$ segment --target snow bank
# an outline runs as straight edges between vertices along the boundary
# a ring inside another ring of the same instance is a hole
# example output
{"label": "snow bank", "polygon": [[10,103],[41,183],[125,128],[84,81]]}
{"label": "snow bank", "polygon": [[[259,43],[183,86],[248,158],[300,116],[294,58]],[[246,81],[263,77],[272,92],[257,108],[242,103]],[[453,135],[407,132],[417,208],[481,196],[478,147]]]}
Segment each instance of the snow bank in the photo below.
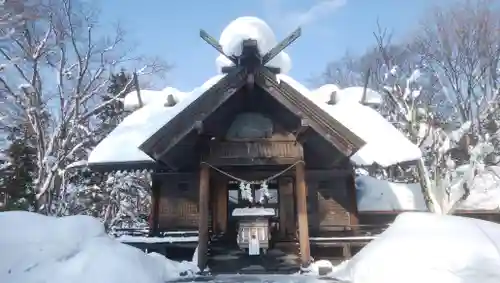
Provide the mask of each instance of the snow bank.
{"label": "snow bank", "polygon": [[[172,107],[166,107],[164,102],[145,104],[145,106],[135,111],[124,119],[110,134],[97,145],[91,153],[88,160],[89,165],[106,163],[144,161],[153,161],[150,157],[140,150],[139,146],[199,97],[208,89],[218,82],[225,75],[219,75],[211,78],[201,86],[188,93],[184,93],[178,92],[174,94],[180,101]],[[167,93],[174,89],[168,89],[163,93]]]}
{"label": "snow bank", "polygon": [[2,212],[0,216],[0,225],[3,229],[0,235],[0,283],[36,283],[40,282],[61,283],[138,283],[160,283],[177,278],[182,273],[195,271],[196,267],[192,263],[171,261],[158,254],[147,254],[137,249],[115,241],[106,234],[101,223],[96,219],[86,216],[73,216],[61,218],[55,218],[27,212]]}
{"label": "snow bank", "polygon": [[[251,39],[257,40],[258,45],[261,55],[265,55],[270,50],[277,45],[278,41],[277,41],[274,33],[267,23],[260,19],[255,17],[241,17],[234,20],[222,31],[219,42],[222,47],[225,54],[229,55],[240,55],[242,51],[242,40]],[[291,67],[291,60],[289,56],[286,52],[282,51],[272,60],[266,65],[280,68],[282,73],[286,73],[290,71]],[[231,61],[221,54],[216,60],[216,64],[218,72],[221,72],[222,67],[233,65]]]}
{"label": "snow bank", "polygon": [[367,143],[362,148],[351,157],[351,161],[358,165],[371,165],[375,163],[385,167],[404,162],[416,160],[421,157],[421,152],[419,148],[409,140],[396,128],[375,110],[369,107],[358,103],[346,102],[341,101],[334,105],[329,105],[324,102],[324,98],[320,95],[316,95],[301,84],[289,76],[281,74],[277,76],[280,81],[284,81],[313,102],[355,134]]}
{"label": "snow bank", "polygon": [[358,211],[427,211],[420,184],[415,184],[395,183],[384,180],[380,180],[370,176],[357,176],[355,180],[356,187],[357,205]]}
{"label": "snow bank", "polygon": [[412,212],[401,214],[391,226],[376,239],[371,242],[347,263],[332,274],[336,278],[356,283],[421,283],[425,282],[434,283],[487,283],[500,282],[500,225],[491,222],[454,216],[441,216],[436,214]]}

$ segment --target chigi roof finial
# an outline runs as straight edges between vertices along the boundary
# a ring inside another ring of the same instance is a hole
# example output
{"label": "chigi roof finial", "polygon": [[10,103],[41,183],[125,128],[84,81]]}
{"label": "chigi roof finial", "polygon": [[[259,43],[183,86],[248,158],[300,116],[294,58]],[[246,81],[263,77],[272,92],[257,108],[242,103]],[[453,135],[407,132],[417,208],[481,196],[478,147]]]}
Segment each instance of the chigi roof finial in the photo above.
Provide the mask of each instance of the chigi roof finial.
{"label": "chigi roof finial", "polygon": [[254,84],[254,77],[259,69],[264,68],[275,74],[279,74],[282,69],[274,67],[268,66],[265,65],[277,56],[277,55],[301,36],[301,28],[299,27],[263,56],[261,56],[257,39],[246,39],[241,42],[242,46],[242,51],[240,55],[230,54],[225,54],[222,47],[216,39],[203,30],[200,30],[200,37],[206,42],[231,61],[235,65],[222,68],[222,73],[227,73],[236,72],[246,68],[247,80],[247,84],[252,85]]}

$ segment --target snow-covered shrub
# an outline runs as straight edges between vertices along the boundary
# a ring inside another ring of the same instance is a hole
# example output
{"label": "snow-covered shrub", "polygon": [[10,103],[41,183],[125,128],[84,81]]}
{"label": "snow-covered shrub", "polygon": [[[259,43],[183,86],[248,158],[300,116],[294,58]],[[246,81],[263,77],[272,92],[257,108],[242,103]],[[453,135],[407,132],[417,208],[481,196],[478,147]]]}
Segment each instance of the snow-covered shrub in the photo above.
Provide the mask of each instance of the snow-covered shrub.
{"label": "snow-covered shrub", "polygon": [[[452,113],[447,113],[441,108],[431,104],[430,95],[436,96],[443,93],[428,93],[424,90],[436,90],[436,85],[428,86],[435,74],[423,67],[417,68],[408,76],[400,74],[397,67],[393,67],[386,73],[386,83],[383,87],[386,94],[386,104],[380,110],[384,116],[403,132],[415,143],[420,147],[424,155],[417,175],[413,169],[407,171],[420,178],[421,184],[425,186],[431,200],[436,202],[432,210],[451,214],[458,204],[467,198],[475,176],[484,170],[486,159],[494,150],[490,134],[481,134],[480,124],[473,125],[472,121],[459,122]],[[446,92],[446,86],[440,86],[442,92]],[[458,170],[463,174],[457,174]]]}
{"label": "snow-covered shrub", "polygon": [[[147,217],[151,204],[150,194],[151,188],[151,176],[147,171],[127,172],[117,171],[104,176],[97,174],[92,174],[90,183],[82,184],[67,184],[68,188],[66,192],[66,204],[65,215],[84,214],[99,218],[103,221],[106,229],[111,230],[117,228],[143,228],[147,226]],[[83,174],[81,170],[78,174]]]}

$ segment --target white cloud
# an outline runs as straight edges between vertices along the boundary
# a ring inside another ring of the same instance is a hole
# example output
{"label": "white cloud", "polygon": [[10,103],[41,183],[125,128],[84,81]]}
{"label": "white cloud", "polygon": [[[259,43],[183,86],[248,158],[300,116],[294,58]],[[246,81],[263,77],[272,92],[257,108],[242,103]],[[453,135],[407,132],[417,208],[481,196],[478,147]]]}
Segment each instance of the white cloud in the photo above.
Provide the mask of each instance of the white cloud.
{"label": "white cloud", "polygon": [[269,21],[277,22],[280,26],[288,28],[293,28],[297,26],[301,26],[310,25],[320,21],[329,16],[340,8],[347,4],[347,0],[315,0],[313,5],[307,9],[297,10],[290,7],[290,4],[299,2],[280,0],[263,0],[264,8]]}

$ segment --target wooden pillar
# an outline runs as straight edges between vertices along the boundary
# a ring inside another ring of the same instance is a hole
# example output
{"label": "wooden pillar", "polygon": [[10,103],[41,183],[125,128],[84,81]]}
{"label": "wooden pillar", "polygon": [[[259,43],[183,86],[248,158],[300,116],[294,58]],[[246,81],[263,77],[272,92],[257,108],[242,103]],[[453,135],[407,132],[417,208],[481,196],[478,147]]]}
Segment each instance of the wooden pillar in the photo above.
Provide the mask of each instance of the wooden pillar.
{"label": "wooden pillar", "polygon": [[151,198],[151,207],[149,223],[150,229],[150,235],[153,236],[157,235],[159,226],[159,211],[160,207],[161,189],[161,183],[157,176],[153,173],[152,178],[152,182],[151,191],[152,189]]}
{"label": "wooden pillar", "polygon": [[214,234],[218,234],[219,230],[217,226],[218,222],[218,205],[217,201],[218,195],[219,193],[218,188],[216,183],[210,182],[210,187],[213,187],[213,189],[209,190],[210,194],[209,201],[209,210],[211,214],[211,221],[212,221],[211,225],[211,229],[208,230]]}
{"label": "wooden pillar", "polygon": [[307,266],[310,262],[310,253],[309,230],[308,224],[307,205],[306,197],[307,195],[307,188],[305,180],[305,167],[304,163],[298,163],[296,166],[296,199],[298,219],[299,233],[299,238],[301,257],[301,262],[303,266]]}
{"label": "wooden pillar", "polygon": [[350,175],[352,176],[348,176],[347,185],[348,194],[350,201],[349,200],[350,205],[349,214],[349,219],[351,227],[353,234],[357,234],[359,229],[358,209],[357,208],[357,197],[356,193],[355,178],[354,174]]}
{"label": "wooden pillar", "polygon": [[292,205],[294,197],[293,194],[293,180],[290,178],[280,178],[279,183],[279,233],[282,238],[286,238],[290,234],[295,235],[295,217],[294,206]]}
{"label": "wooden pillar", "polygon": [[209,233],[208,229],[209,213],[209,168],[207,164],[202,164],[200,169],[199,192],[199,224],[198,231],[199,235],[198,246],[198,266],[201,272],[203,271],[206,265],[207,255],[208,249]]}
{"label": "wooden pillar", "polygon": [[228,190],[227,186],[227,182],[223,180],[218,180],[216,183],[216,200],[215,202],[217,218],[216,225],[218,232],[222,232],[222,233],[226,232],[227,220]]}

